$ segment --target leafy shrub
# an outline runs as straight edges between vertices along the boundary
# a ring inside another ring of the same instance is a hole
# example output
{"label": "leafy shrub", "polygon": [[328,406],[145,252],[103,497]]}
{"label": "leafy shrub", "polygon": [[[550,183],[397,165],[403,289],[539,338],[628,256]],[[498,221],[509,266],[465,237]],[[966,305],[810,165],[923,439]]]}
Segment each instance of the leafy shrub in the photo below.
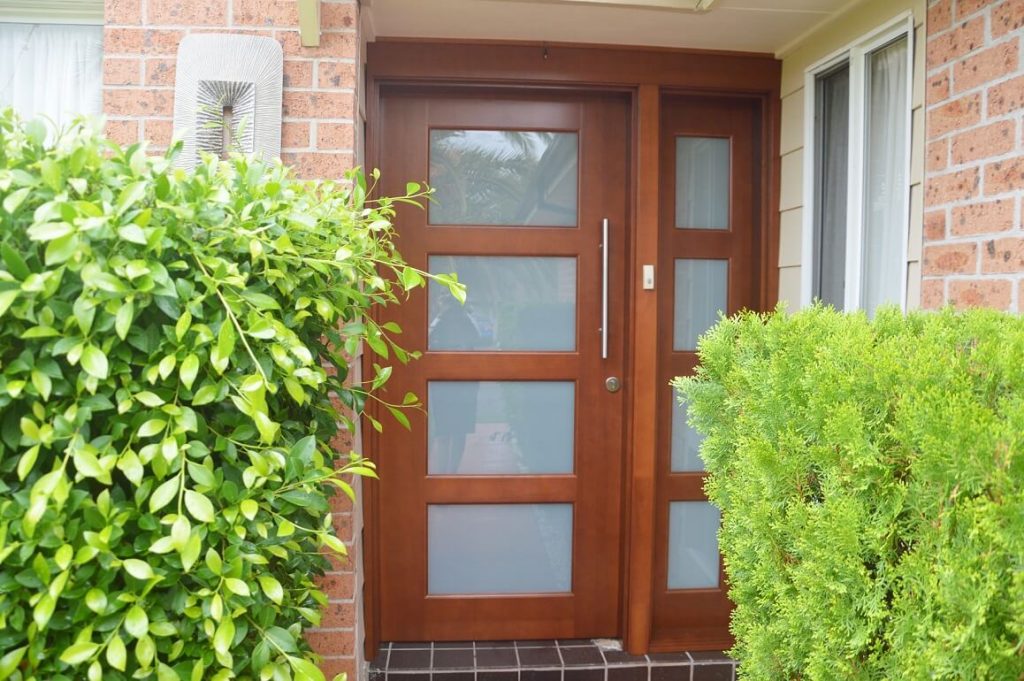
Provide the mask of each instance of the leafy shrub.
{"label": "leafy shrub", "polygon": [[710,474],[706,492],[723,513],[720,541],[735,608],[732,625],[737,640],[734,650],[744,679],[1024,679],[1024,319],[989,311],[902,315],[893,309],[880,313],[875,321],[816,308],[790,316],[747,314],[721,322],[700,343],[701,368],[695,378],[676,381],[689,403],[694,425],[708,436],[701,450]]}
{"label": "leafy shrub", "polygon": [[365,314],[371,306],[396,303],[403,291],[423,285],[424,274],[406,265],[391,244],[393,203],[423,196],[413,185],[408,196],[368,203],[363,177],[354,172],[345,183],[303,184],[279,164],[205,158],[192,175],[172,168],[170,158],[148,158],[141,147],[118,148],[79,125],[48,146],[41,123],[20,124],[10,111],[0,115],[0,640],[0,679],[323,679],[302,636],[303,627],[317,624],[325,597],[314,581],[329,565],[326,554],[345,550],[330,528],[328,488],[351,494],[350,474],[372,474],[372,465],[353,454],[339,462],[327,443],[342,428],[354,427],[331,403],[331,392],[355,414],[391,374],[380,365],[366,383],[355,382],[349,361],[362,343],[383,360],[410,357],[391,340],[400,328],[377,325]]}

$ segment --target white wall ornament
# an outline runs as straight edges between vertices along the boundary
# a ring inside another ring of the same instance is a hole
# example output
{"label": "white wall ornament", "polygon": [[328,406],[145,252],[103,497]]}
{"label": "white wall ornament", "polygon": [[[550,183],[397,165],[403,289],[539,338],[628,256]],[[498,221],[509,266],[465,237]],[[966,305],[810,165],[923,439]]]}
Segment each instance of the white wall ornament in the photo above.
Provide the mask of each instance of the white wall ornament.
{"label": "white wall ornament", "polygon": [[[225,109],[230,110],[232,148],[269,159],[280,155],[283,81],[283,55],[280,43],[269,37],[226,34],[189,34],[181,42],[178,49],[174,105],[174,129],[179,134],[184,133],[184,147],[176,162],[179,167],[194,169],[200,150],[219,155],[223,154]],[[244,119],[244,124],[239,135],[238,128]]]}

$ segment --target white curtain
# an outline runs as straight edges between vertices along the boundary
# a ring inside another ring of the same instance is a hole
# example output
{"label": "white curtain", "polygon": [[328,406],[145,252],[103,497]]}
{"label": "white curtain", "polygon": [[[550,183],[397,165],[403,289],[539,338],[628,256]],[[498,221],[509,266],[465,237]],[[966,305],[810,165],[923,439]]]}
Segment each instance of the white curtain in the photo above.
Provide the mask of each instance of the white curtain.
{"label": "white curtain", "polygon": [[101,111],[102,61],[102,27],[91,25],[0,23],[0,108],[11,106],[25,119],[44,115],[60,126],[66,125],[78,114],[98,115]]}
{"label": "white curtain", "polygon": [[862,271],[862,306],[870,316],[883,303],[899,303],[903,270],[905,227],[907,216],[906,193],[908,180],[906,153],[907,135],[908,69],[907,38],[902,38],[875,51],[867,56],[868,98],[866,115],[867,129],[864,195],[864,245]]}

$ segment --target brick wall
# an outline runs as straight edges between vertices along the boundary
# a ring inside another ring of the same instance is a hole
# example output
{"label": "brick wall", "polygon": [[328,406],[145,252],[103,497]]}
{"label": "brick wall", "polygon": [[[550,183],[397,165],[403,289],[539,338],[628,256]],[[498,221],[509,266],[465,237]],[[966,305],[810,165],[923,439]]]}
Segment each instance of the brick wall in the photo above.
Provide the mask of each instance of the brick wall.
{"label": "brick wall", "polygon": [[[281,43],[285,55],[283,106],[282,158],[305,177],[336,178],[353,165],[356,147],[354,122],[359,53],[358,0],[321,0],[323,34],[318,48],[301,48],[295,0],[105,0],[104,70],[103,103],[109,136],[124,144],[148,139],[154,152],[166,149],[172,135],[175,66],[178,42],[189,32],[229,32],[271,36]],[[322,666],[328,678],[345,671],[355,681],[363,667],[362,652],[360,554],[361,514],[342,497],[335,498],[333,519],[337,534],[350,546],[351,561],[337,561],[322,585],[331,597],[320,628],[309,633],[308,640],[324,658]],[[334,444],[347,452],[352,443],[341,438]]]}
{"label": "brick wall", "polygon": [[984,306],[1024,313],[1024,232],[1022,228],[1022,197],[1024,193],[1024,0],[930,0],[927,19],[927,133],[922,300],[923,307],[936,308],[948,303],[959,307]]}

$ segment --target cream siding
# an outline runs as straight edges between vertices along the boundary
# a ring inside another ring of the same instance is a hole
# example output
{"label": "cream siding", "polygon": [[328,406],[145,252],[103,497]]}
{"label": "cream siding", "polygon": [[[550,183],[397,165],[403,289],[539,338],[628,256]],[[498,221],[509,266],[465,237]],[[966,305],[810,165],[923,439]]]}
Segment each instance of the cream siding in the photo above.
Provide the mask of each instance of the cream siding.
{"label": "cream siding", "polygon": [[912,155],[909,179],[911,187],[911,219],[908,252],[907,308],[911,310],[920,306],[920,267],[924,146],[925,20],[926,0],[866,0],[849,9],[787,47],[778,55],[782,60],[782,100],[780,144],[781,161],[779,279],[779,300],[785,302],[791,311],[801,307],[801,277],[803,232],[804,172],[811,172],[810,162],[804,155],[805,119],[805,74],[809,67],[835,53],[907,11],[912,11],[915,25],[912,105],[913,109],[911,137]]}

